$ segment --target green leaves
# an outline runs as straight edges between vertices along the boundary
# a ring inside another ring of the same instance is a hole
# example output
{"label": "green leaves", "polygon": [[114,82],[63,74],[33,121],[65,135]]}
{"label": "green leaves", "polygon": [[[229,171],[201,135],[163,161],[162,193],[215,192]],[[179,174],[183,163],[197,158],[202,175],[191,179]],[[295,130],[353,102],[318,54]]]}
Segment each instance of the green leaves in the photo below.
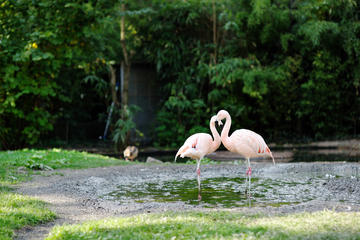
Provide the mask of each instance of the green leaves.
{"label": "green leaves", "polygon": [[244,79],[244,83],[243,92],[250,95],[252,97],[260,98],[267,93],[268,89],[267,85],[267,81],[271,81],[273,78],[272,72],[259,68],[244,73],[243,77]]}
{"label": "green leaves", "polygon": [[252,10],[251,14],[248,19],[248,23],[250,27],[254,27],[264,21],[263,19],[267,17],[266,11],[267,12],[271,6],[271,1],[269,0],[254,0],[252,1],[251,2],[252,6]]}
{"label": "green leaves", "polygon": [[[235,58],[231,59],[227,59],[222,63],[217,64],[216,66],[212,68],[212,76],[211,83],[216,83],[216,86],[229,89],[235,86],[242,86],[242,92],[256,98],[262,98],[262,94],[263,95],[267,93],[267,82],[272,80],[274,76],[271,70],[266,69],[260,66],[258,61],[254,60]],[[211,97],[215,98],[220,95],[219,91],[214,91],[211,93]]]}
{"label": "green leaves", "polygon": [[[155,47],[158,55],[153,58],[157,61],[159,77],[168,81],[164,92],[168,96],[158,116],[160,125],[157,129],[159,143],[168,145],[177,140],[171,139],[167,131],[184,135],[178,144],[182,143],[189,129],[202,130],[199,126],[207,126],[208,118],[222,108],[227,109],[237,120],[238,127],[245,127],[262,130],[265,137],[281,138],[288,133],[292,137],[300,136],[322,137],[346,131],[351,128],[356,131],[359,120],[353,113],[359,114],[360,102],[358,97],[360,86],[358,66],[360,51],[358,37],[360,31],[353,1],[304,1],[300,2],[266,1],[252,0],[254,1],[225,1],[216,5],[217,19],[216,31],[218,35],[214,45],[213,33],[212,2],[202,2],[198,4],[208,12],[202,12],[197,4],[191,1],[187,2],[188,6],[179,3],[174,14],[174,5],[166,4],[166,13],[159,11],[165,23],[156,23],[161,32],[156,38],[160,44]],[[194,99],[202,99],[205,105],[195,106]],[[216,65],[213,60],[215,52],[217,54]],[[170,19],[169,15],[183,17]],[[170,118],[176,118],[179,122],[173,122]],[[189,52],[189,48],[195,49]]]}
{"label": "green leaves", "polygon": [[35,160],[30,159],[25,163],[25,167],[26,167],[33,170],[52,170],[54,169],[47,165],[44,165],[46,164],[36,162]]}
{"label": "green leaves", "polygon": [[[83,4],[71,3],[66,0],[55,1],[51,0],[41,1],[5,1],[2,5],[5,11],[0,10],[0,76],[0,104],[1,122],[3,130],[0,139],[0,149],[17,148],[38,143],[41,137],[53,129],[54,122],[61,114],[60,109],[64,109],[64,104],[74,99],[72,92],[81,90],[73,88],[79,86],[84,74],[79,77],[79,65],[86,71],[91,72],[94,68],[99,69],[99,65],[93,64],[98,57],[100,49],[103,45],[99,44],[103,36],[86,30],[92,29],[97,20],[106,12],[104,6],[109,10],[109,4],[113,1],[104,1],[98,4],[94,1],[89,1]],[[72,71],[71,77],[62,77]]]}
{"label": "green leaves", "polygon": [[123,145],[127,143],[128,143],[128,139],[127,139],[130,133],[131,130],[135,131],[135,134],[140,135],[138,136],[143,137],[143,133],[136,129],[136,125],[134,121],[134,115],[141,110],[141,108],[135,105],[132,105],[128,106],[124,106],[120,109],[119,114],[121,117],[116,121],[113,133],[113,140],[119,150],[123,147],[127,147]]}
{"label": "green leaves", "polygon": [[311,41],[314,46],[319,46],[321,41],[321,37],[331,37],[331,35],[336,35],[340,33],[340,31],[338,23],[327,21],[321,21],[311,20],[302,25],[299,30],[299,33],[302,34]]}
{"label": "green leaves", "polygon": [[[86,107],[95,105],[98,112],[105,112],[103,104],[110,100],[106,69],[107,64],[117,64],[124,59],[119,33],[119,19],[125,15],[126,48],[134,62],[149,63],[157,72],[161,98],[158,108],[155,136],[158,145],[178,146],[189,132],[204,131],[208,125],[209,117],[221,108],[227,109],[237,120],[234,127],[245,127],[253,129],[264,129],[263,135],[275,138],[285,135],[330,136],[334,134],[351,134],[359,132],[360,86],[360,28],[357,3],[353,1],[274,1],[252,0],[200,1],[196,0],[152,1],[124,1],[127,11],[121,11],[119,7],[122,2],[112,0],[77,2],[62,0],[26,1],[5,1],[0,4],[0,112],[0,148],[15,148],[37,143],[43,136],[52,131],[57,119],[66,120],[72,126],[94,113]],[[125,131],[134,127],[130,120],[117,123],[115,138],[119,142],[123,141]],[[90,101],[83,96],[96,95]]]}

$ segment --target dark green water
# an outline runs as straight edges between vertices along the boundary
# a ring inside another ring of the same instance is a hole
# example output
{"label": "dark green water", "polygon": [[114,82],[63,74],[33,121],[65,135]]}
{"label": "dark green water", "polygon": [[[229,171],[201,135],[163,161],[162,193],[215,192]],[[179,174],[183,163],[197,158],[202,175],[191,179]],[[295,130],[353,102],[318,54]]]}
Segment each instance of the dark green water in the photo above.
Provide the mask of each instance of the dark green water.
{"label": "dark green water", "polygon": [[[220,177],[214,178],[203,179],[201,186],[201,201],[198,200],[198,189],[196,179],[179,181],[171,181],[160,183],[148,183],[140,185],[128,186],[119,186],[117,190],[112,192],[107,196],[121,202],[131,201],[140,202],[152,201],[161,202],[174,202],[178,201],[193,205],[201,205],[204,207],[222,207],[226,208],[248,206],[249,202],[246,192],[247,187],[245,178],[233,178]],[[251,189],[251,206],[276,206],[301,202],[312,200],[316,196],[307,187],[311,183],[268,179],[252,178]]]}
{"label": "dark green water", "polygon": [[[132,185],[120,185],[112,192],[104,197],[120,202],[181,202],[191,205],[198,205],[209,208],[218,207],[228,208],[237,207],[248,206],[251,200],[251,206],[279,206],[289,204],[303,203],[315,199],[326,201],[330,201],[334,200],[334,192],[328,191],[325,187],[327,178],[340,178],[332,168],[326,167],[313,166],[307,169],[305,165],[298,166],[298,170],[294,168],[275,177],[270,175],[266,176],[258,175],[253,175],[251,187],[251,198],[247,196],[247,186],[245,177],[222,177],[202,178],[201,187],[201,200],[198,200],[199,191],[195,174],[193,179],[166,181],[143,183],[136,183]],[[290,162],[360,162],[359,156],[353,156],[349,154],[334,154],[309,151],[295,151],[293,157],[287,161]],[[158,157],[163,161],[173,161],[174,155],[163,155]],[[351,202],[355,202],[340,191],[336,198],[344,198]],[[351,176],[358,178],[358,168],[351,169]],[[305,173],[294,178],[291,178],[292,174],[298,171],[303,171]],[[344,187],[339,185],[339,189],[348,189],[347,183],[343,183]],[[178,158],[178,162],[184,162],[189,161],[188,157],[184,159]],[[203,164],[206,164],[208,160],[204,159]]]}

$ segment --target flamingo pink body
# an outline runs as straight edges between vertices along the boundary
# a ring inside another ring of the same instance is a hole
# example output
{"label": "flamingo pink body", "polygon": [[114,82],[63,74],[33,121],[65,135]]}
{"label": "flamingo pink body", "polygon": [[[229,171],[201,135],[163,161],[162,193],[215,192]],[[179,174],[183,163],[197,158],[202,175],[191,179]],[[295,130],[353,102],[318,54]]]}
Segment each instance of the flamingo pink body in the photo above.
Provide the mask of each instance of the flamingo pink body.
{"label": "flamingo pink body", "polygon": [[241,155],[247,159],[248,165],[248,169],[246,172],[246,177],[249,177],[249,196],[250,194],[251,176],[252,170],[250,164],[250,158],[259,157],[264,157],[268,156],[272,158],[274,165],[275,161],[271,152],[269,148],[266,144],[263,138],[258,134],[250,130],[244,129],[240,129],[233,132],[231,136],[229,136],[229,132],[231,125],[231,118],[229,113],[224,110],[220,110],[217,115],[217,119],[221,125],[221,120],[226,119],[225,124],[221,133],[221,140],[223,144],[229,151],[237,153]]}
{"label": "flamingo pink body", "polygon": [[181,158],[188,157],[200,161],[204,156],[217,150],[221,143],[220,136],[215,127],[216,117],[217,116],[213,116],[210,121],[210,128],[213,138],[210,134],[204,133],[197,133],[189,137],[180,148],[177,153],[175,157],[175,161],[179,154]]}
{"label": "flamingo pink body", "polygon": [[271,157],[275,165],[275,162],[273,156],[269,148],[262,137],[258,134],[250,130],[245,129],[241,129],[234,131],[232,135],[228,136],[231,125],[231,118],[229,113],[224,110],[220,110],[217,115],[217,120],[220,121],[226,119],[225,125],[221,133],[221,140],[224,145],[229,151],[237,153],[248,159],[256,157],[263,157],[267,156]]}
{"label": "flamingo pink body", "polygon": [[175,162],[179,154],[181,158],[188,157],[197,160],[197,168],[196,170],[198,178],[199,200],[201,199],[200,192],[200,163],[204,156],[213,152],[217,150],[221,143],[221,139],[219,134],[216,129],[215,124],[217,117],[213,116],[210,121],[210,128],[213,138],[210,134],[204,133],[197,133],[189,137],[180,148],[177,153],[175,157]]}

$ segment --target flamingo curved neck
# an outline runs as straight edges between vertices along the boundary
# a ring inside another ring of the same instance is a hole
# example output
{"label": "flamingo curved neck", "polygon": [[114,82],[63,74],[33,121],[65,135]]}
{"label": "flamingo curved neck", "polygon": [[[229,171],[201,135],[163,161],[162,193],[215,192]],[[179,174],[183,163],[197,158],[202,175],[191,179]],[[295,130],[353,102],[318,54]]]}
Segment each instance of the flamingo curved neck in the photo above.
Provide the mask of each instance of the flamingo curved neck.
{"label": "flamingo curved neck", "polygon": [[217,130],[216,131],[215,122],[210,122],[210,129],[213,137],[212,147],[211,147],[213,152],[214,151],[218,148],[221,143],[221,139],[219,134]]}
{"label": "flamingo curved neck", "polygon": [[229,135],[229,131],[231,126],[231,119],[230,115],[227,115],[225,119],[227,119],[226,120],[225,124],[221,133],[221,140],[225,147],[230,151],[231,151],[232,145],[228,135]]}

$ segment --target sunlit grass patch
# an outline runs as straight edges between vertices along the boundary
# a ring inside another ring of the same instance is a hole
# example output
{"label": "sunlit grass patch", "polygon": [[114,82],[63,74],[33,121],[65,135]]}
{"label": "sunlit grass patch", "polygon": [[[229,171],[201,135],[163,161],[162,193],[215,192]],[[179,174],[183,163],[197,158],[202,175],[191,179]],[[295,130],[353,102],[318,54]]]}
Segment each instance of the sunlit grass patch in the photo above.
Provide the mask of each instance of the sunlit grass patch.
{"label": "sunlit grass patch", "polygon": [[263,236],[282,236],[286,239],[305,239],[360,239],[360,212],[346,212],[320,211],[322,212],[308,213],[294,214],[269,218],[260,218],[255,220],[250,226],[261,226],[270,230]]}
{"label": "sunlit grass patch", "polygon": [[12,239],[15,230],[28,225],[35,225],[44,222],[50,221],[54,219],[55,215],[47,208],[45,203],[41,201],[35,199],[11,192],[9,188],[5,187],[0,187],[0,239]]}
{"label": "sunlit grass patch", "polygon": [[86,152],[70,151],[60,149],[42,150],[22,149],[24,150],[12,151],[6,151],[0,152],[0,182],[12,183],[22,181],[28,179],[29,176],[38,170],[48,170],[70,168],[74,169],[98,167],[103,167],[112,165],[131,164],[122,160],[96,154],[91,154]]}
{"label": "sunlit grass patch", "polygon": [[14,230],[21,228],[27,225],[34,225],[42,222],[51,221],[56,216],[51,211],[47,209],[44,202],[12,192],[10,187],[12,183],[17,183],[29,179],[31,175],[37,173],[41,170],[45,171],[48,170],[69,168],[76,169],[84,168],[101,167],[113,165],[130,164],[117,159],[95,154],[90,154],[85,152],[69,151],[59,149],[45,150],[33,150],[25,149],[16,151],[6,151],[0,152],[0,239],[11,239],[13,235]]}
{"label": "sunlit grass patch", "polygon": [[191,213],[179,213],[145,214],[130,217],[106,219],[98,221],[87,222],[83,224],[58,226],[53,228],[46,240],[73,239],[305,239],[356,239],[360,238],[360,213],[351,213],[327,211],[312,213],[292,214],[284,216],[252,216],[236,213],[227,212]]}

